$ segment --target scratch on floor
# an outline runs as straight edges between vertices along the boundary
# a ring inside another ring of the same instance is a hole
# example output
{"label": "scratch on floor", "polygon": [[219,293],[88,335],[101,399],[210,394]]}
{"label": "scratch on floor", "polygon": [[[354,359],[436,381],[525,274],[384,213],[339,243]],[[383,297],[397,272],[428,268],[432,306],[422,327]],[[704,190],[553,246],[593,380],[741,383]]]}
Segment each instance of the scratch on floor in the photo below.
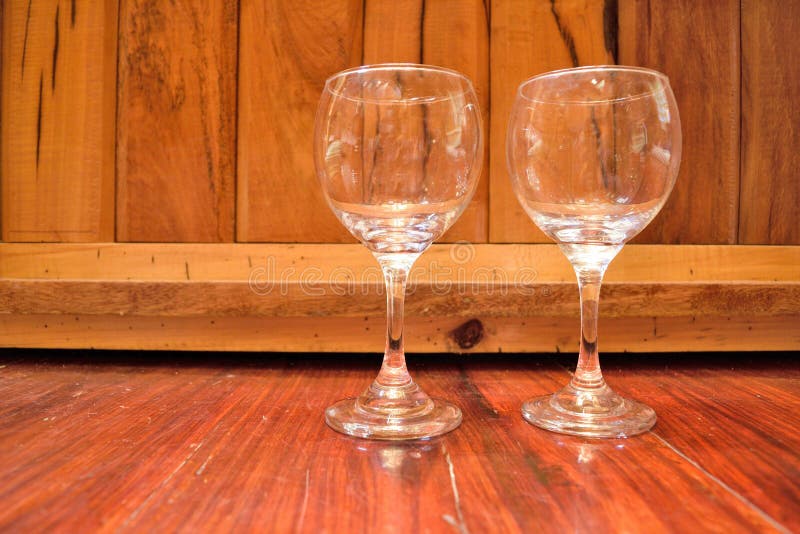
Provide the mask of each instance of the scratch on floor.
{"label": "scratch on floor", "polygon": [[305,489],[303,501],[301,506],[300,515],[297,525],[297,532],[303,532],[303,528],[307,507],[309,494],[310,478],[310,469],[307,469],[306,472]]}
{"label": "scratch on floor", "polygon": [[443,515],[442,518],[448,523],[458,530],[462,534],[469,534],[469,531],[464,521],[463,515],[460,503],[460,498],[454,469],[454,465],[445,444],[442,442],[442,450],[448,465],[450,479],[454,497],[454,501],[457,519],[448,514]]}
{"label": "scratch on floor", "polygon": [[789,534],[792,532],[784,526],[727,484],[706,470],[702,466],[682,452],[655,432],[650,432],[653,436],[680,457],[697,469],[704,475],[720,486],[729,493],[748,507],[757,513],[763,519],[777,530],[785,534]]}
{"label": "scratch on floor", "polygon": [[213,458],[213,454],[212,454],[208,456],[208,457],[203,463],[200,467],[195,473],[197,476],[201,475],[204,471],[207,465],[211,460]]}
{"label": "scratch on floor", "polygon": [[117,532],[124,530],[131,521],[135,520],[139,514],[162,488],[166,486],[169,482],[188,462],[197,452],[203,446],[204,442],[197,444],[190,444],[191,451],[181,463],[155,488],[149,494],[145,499],[124,521],[117,530]]}

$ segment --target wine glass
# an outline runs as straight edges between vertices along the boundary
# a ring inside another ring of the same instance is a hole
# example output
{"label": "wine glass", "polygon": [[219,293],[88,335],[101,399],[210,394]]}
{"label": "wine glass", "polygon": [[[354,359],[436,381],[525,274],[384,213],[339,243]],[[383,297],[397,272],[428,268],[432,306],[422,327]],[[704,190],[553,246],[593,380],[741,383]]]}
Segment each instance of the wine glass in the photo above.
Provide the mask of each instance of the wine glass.
{"label": "wine glass", "polygon": [[317,172],[327,203],[346,228],[374,254],[385,277],[387,304],[387,337],[382,367],[375,381],[357,398],[340,401],[326,409],[326,423],[339,432],[364,438],[385,439],[420,439],[442,434],[456,428],[461,422],[461,409],[445,401],[431,399],[412,379],[407,370],[403,344],[403,309],[407,274],[420,254],[452,225],[470,201],[480,175],[483,152],[482,122],[477,97],[470,80],[458,72],[440,67],[410,64],[381,64],[345,70],[326,80],[316,118],[314,154]]}
{"label": "wine glass", "polygon": [[560,70],[536,76],[520,84],[512,112],[507,137],[507,161],[517,199],[538,227],[558,244],[576,272],[580,294],[581,312],[581,339],[577,368],[568,386],[552,395],[530,399],[523,404],[522,414],[530,423],[552,431],[588,437],[627,437],[649,430],[655,423],[656,413],[646,405],[619,396],[606,385],[600,370],[597,340],[598,300],[603,274],[615,255],[658,214],[673,188],[681,157],[681,130],[677,106],[666,76],[650,69],[619,66],[600,66]]}

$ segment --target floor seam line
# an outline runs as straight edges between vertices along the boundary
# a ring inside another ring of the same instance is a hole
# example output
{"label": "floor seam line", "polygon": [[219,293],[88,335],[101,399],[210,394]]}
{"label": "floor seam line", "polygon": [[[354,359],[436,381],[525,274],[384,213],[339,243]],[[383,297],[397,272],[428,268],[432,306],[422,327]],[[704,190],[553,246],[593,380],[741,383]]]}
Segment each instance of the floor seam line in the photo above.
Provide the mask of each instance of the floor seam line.
{"label": "floor seam line", "polygon": [[772,526],[781,532],[787,534],[791,534],[791,531],[763,510],[726,483],[708,471],[701,465],[654,431],[651,431],[650,434],[681,458],[691,465],[706,477],[722,488],[728,493],[754,511]]}
{"label": "floor seam line", "polygon": [[[652,429],[649,433],[668,448],[699,471],[706,477],[722,488],[728,493],[755,512],[773,527],[785,534],[791,534],[791,531],[762,509],[734,489],[726,483],[708,471],[697,462],[677,448],[668,441],[653,430]],[[571,377],[575,374],[567,367],[556,359],[555,363],[566,371]]]}

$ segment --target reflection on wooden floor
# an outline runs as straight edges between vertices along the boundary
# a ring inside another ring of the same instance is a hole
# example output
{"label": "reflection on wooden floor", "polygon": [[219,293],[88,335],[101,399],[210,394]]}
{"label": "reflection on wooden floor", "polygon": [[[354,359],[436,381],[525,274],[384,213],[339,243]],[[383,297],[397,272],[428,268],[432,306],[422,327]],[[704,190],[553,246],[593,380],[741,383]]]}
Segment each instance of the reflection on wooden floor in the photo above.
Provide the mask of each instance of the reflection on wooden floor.
{"label": "reflection on wooden floor", "polygon": [[569,379],[570,359],[531,355],[415,357],[409,360],[413,375],[430,394],[455,401],[464,411],[464,424],[451,434],[426,442],[401,443],[371,442],[342,436],[324,426],[322,410],[336,399],[361,392],[377,371],[378,356],[328,356],[18,351],[0,351],[0,500],[0,530],[18,531],[171,530],[306,532],[611,532],[786,531],[800,529],[800,442],[797,407],[800,402],[800,364],[793,354],[681,355],[606,357],[603,362],[609,384],[621,393],[649,403],[660,417],[653,431],[633,439],[602,441],[577,439],[537,430],[522,419],[518,409],[525,398],[554,391]]}

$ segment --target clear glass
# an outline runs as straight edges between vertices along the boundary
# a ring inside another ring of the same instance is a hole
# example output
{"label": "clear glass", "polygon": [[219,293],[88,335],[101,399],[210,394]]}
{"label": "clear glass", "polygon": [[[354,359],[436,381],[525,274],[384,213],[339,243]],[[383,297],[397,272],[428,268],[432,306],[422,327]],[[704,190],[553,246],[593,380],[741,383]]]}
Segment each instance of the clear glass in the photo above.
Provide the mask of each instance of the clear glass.
{"label": "clear glass", "polygon": [[508,164],[516,196],[536,225],[557,243],[574,268],[578,281],[581,306],[581,340],[577,367],[570,383],[558,393],[525,401],[522,408],[523,416],[532,424],[556,432],[591,437],[627,437],[649,430],[656,422],[655,412],[648,406],[619,396],[604,382],[599,363],[597,329],[599,292],[605,270],[627,241],[640,232],[659,213],[675,183],[681,156],[681,129],[677,106],[666,76],[651,70],[631,67],[599,66],[556,71],[529,79],[520,86],[511,115],[507,139]]}
{"label": "clear glass", "polygon": [[377,378],[358,398],[343,400],[326,409],[326,423],[336,430],[353,436],[378,439],[420,439],[442,434],[456,428],[461,422],[461,409],[445,401],[431,399],[410,376],[406,366],[403,342],[403,309],[407,274],[420,254],[454,223],[471,199],[481,172],[483,149],[482,122],[477,98],[470,81],[463,74],[443,68],[409,64],[382,64],[341,71],[326,82],[317,113],[314,150],[317,172],[326,200],[343,225],[374,254],[385,276],[387,303],[387,333],[383,363]]}

